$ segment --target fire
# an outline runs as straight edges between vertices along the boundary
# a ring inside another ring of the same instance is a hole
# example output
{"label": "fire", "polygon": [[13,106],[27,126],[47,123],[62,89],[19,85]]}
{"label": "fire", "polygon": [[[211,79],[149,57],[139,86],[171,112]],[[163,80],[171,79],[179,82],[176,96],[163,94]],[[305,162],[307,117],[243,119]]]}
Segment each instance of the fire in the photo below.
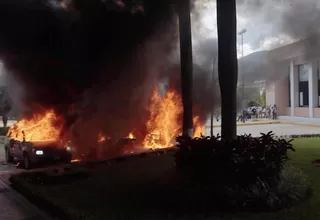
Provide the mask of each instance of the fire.
{"label": "fire", "polygon": [[98,143],[104,142],[106,139],[106,137],[100,132],[98,135]]}
{"label": "fire", "polygon": [[59,119],[54,110],[48,110],[41,113],[35,114],[29,119],[23,119],[19,121],[11,127],[8,132],[8,137],[20,141],[32,141],[36,142],[41,141],[58,141],[60,137],[61,131],[63,127],[63,124],[57,125]]}
{"label": "fire", "polygon": [[[143,144],[144,148],[164,148],[169,147],[174,145],[174,140],[176,136],[181,135],[182,126],[181,125],[181,118],[183,111],[182,100],[180,95],[173,89],[169,89],[164,96],[160,96],[157,89],[155,89],[151,98],[151,103],[149,107],[150,117],[146,124],[147,130],[148,133],[144,139]],[[194,129],[194,133],[193,137],[201,137],[201,135],[205,135],[205,127],[199,116],[195,116],[193,119]]]}
{"label": "fire", "polygon": [[145,148],[161,148],[168,147],[172,146],[172,142],[177,135],[179,135],[181,129],[181,125],[179,122],[179,118],[182,113],[183,109],[182,105],[181,98],[174,90],[170,90],[162,97],[159,95],[157,90],[155,90],[151,98],[151,103],[149,108],[150,114],[150,118],[147,122],[146,125],[148,133],[144,139],[143,144]]}
{"label": "fire", "polygon": [[193,137],[202,137],[200,136],[205,135],[205,127],[201,121],[200,122],[200,118],[199,116],[195,116],[194,118],[193,116],[193,120],[194,132]]}
{"label": "fire", "polygon": [[135,139],[135,138],[132,132],[128,135],[127,139],[128,138],[131,139]]}

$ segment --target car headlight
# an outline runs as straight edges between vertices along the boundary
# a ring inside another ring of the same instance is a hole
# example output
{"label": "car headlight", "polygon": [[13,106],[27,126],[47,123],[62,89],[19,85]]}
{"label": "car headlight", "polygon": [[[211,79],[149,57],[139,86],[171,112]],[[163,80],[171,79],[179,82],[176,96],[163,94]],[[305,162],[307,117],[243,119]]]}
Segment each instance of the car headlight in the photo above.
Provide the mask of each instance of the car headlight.
{"label": "car headlight", "polygon": [[35,151],[36,155],[43,155],[43,151],[41,150],[37,150]]}

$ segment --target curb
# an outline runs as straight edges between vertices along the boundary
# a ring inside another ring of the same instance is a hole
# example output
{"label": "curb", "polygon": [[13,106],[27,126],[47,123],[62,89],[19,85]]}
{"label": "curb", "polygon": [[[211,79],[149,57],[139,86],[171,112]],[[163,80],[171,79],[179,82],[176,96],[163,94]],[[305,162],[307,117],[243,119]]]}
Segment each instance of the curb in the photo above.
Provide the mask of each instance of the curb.
{"label": "curb", "polygon": [[53,219],[49,215],[35,205],[29,202],[29,200],[22,195],[17,191],[11,187],[11,184],[7,181],[2,180],[4,179],[0,179],[0,186],[5,189],[8,190],[6,195],[5,198],[14,203],[19,207],[16,208],[20,209],[28,214],[28,213],[35,218],[39,220],[46,220]]}
{"label": "curb", "polygon": [[[300,122],[283,121],[269,121],[267,122],[256,122],[240,123],[236,125],[239,126],[249,126],[260,125],[277,124],[285,124],[296,125],[303,126],[316,127],[320,127],[320,124],[316,124]],[[221,125],[214,125],[213,127],[218,128],[216,127],[221,127]],[[209,128],[211,126],[205,126]]]}
{"label": "curb", "polygon": [[[283,122],[279,121],[267,121],[265,122],[253,122],[241,123],[237,123],[237,126],[247,126],[262,125],[275,124],[279,124]],[[221,125],[213,125],[213,127],[221,127]],[[204,126],[209,128],[211,126]],[[288,124],[287,122],[286,124]]]}
{"label": "curb", "polygon": [[296,125],[304,126],[315,127],[320,127],[320,124],[305,123],[303,122],[296,122],[284,121],[280,121],[281,124],[285,124]]}
{"label": "curb", "polygon": [[72,218],[61,208],[53,204],[49,201],[45,199],[44,198],[32,193],[29,189],[22,184],[13,177],[12,176],[8,179],[11,183],[11,187],[21,194],[22,195],[28,200],[35,205],[45,211],[49,213],[54,217],[59,219],[72,220]]}

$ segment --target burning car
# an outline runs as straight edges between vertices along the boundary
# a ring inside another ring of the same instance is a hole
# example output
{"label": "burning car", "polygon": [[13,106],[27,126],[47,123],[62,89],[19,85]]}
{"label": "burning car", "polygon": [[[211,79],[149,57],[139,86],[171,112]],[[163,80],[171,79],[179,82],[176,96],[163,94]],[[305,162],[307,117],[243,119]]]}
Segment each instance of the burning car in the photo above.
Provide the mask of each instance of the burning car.
{"label": "burning car", "polygon": [[29,169],[40,163],[44,163],[60,161],[66,163],[70,163],[72,158],[71,150],[72,150],[70,146],[63,146],[59,143],[55,141],[42,141],[38,142],[24,141],[26,140],[20,141],[16,140],[8,137],[6,137],[5,142],[5,154],[7,162],[17,162],[21,163],[25,169]]}

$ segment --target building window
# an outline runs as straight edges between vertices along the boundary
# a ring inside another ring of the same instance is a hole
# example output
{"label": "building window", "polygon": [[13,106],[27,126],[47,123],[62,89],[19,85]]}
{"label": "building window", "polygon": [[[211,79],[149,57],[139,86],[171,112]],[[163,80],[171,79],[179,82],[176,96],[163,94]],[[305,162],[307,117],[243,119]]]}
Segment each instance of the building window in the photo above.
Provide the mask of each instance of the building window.
{"label": "building window", "polygon": [[307,107],[309,104],[309,95],[308,74],[308,70],[309,70],[307,65],[303,64],[304,65],[299,65],[297,66],[298,70],[298,75],[299,83],[298,88],[299,86],[299,106],[302,107]]}

